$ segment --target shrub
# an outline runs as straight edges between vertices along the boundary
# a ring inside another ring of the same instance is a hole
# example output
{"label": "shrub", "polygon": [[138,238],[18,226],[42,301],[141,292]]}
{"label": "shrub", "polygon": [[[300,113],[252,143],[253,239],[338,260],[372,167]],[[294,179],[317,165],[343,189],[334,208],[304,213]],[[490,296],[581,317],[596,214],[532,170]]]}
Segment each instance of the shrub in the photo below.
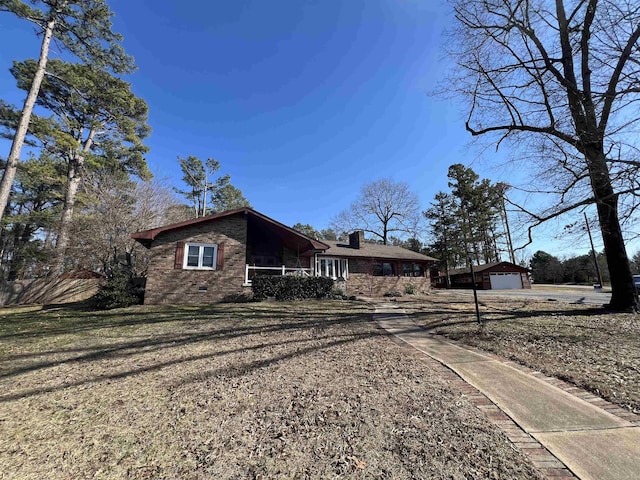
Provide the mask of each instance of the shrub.
{"label": "shrub", "polygon": [[394,290],[384,293],[383,297],[401,297],[402,295],[402,293],[398,291]]}
{"label": "shrub", "polygon": [[344,289],[337,287],[333,287],[331,293],[330,297],[333,299],[341,299],[343,300],[349,298],[346,294]]}
{"label": "shrub", "polygon": [[106,282],[100,286],[94,298],[94,303],[97,308],[103,310],[129,306],[142,303],[144,292],[144,288],[135,276],[131,267],[127,265],[122,265],[115,262],[107,267]]}
{"label": "shrub", "polygon": [[412,284],[407,284],[404,289],[404,293],[408,295],[413,295],[417,293],[417,288]]}
{"label": "shrub", "polygon": [[281,301],[299,300],[313,298],[327,298],[332,296],[333,280],[325,277],[272,276],[265,276],[254,277],[251,284],[255,299],[263,299],[274,296],[276,300]]}

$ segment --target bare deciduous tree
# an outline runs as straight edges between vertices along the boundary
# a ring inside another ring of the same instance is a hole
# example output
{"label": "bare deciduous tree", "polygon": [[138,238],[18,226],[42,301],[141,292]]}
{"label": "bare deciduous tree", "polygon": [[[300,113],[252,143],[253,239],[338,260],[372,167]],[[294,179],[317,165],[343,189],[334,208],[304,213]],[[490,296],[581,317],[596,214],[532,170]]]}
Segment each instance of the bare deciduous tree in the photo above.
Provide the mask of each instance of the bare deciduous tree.
{"label": "bare deciduous tree", "polygon": [[613,291],[610,307],[621,310],[638,309],[638,300],[634,289],[620,221],[631,219],[637,208],[640,191],[638,176],[640,166],[637,130],[640,93],[640,10],[637,1],[589,0],[453,0],[455,14],[459,27],[455,32],[452,52],[459,66],[448,83],[450,91],[461,94],[470,105],[466,127],[472,135],[487,137],[498,146],[503,142],[512,142],[518,154],[533,160],[544,186],[535,188],[552,201],[539,211],[519,206],[533,221],[534,225],[592,204],[596,205]]}
{"label": "bare deciduous tree", "polygon": [[83,194],[86,198],[84,207],[74,219],[67,261],[72,263],[67,267],[94,269],[104,271],[114,255],[133,255],[135,271],[139,274],[146,274],[148,251],[131,238],[131,233],[161,226],[167,222],[167,217],[178,203],[170,188],[161,181],[151,180],[140,182],[133,182],[125,175],[102,170],[87,175],[83,183]]}
{"label": "bare deciduous tree", "polygon": [[348,232],[356,230],[362,230],[371,234],[387,245],[391,233],[397,232],[415,235],[421,216],[418,197],[409,187],[406,183],[396,182],[389,179],[382,179],[364,185],[361,189],[359,196],[352,204],[350,208],[339,213],[332,221],[332,228],[338,232]]}

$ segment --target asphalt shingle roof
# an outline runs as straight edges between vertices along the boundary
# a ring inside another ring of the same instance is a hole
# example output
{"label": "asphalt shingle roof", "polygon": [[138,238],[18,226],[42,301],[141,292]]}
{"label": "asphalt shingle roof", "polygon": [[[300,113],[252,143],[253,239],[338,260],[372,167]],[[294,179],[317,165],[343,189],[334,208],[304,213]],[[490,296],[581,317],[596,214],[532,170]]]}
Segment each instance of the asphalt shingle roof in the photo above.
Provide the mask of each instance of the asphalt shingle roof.
{"label": "asphalt shingle roof", "polygon": [[[524,267],[507,262],[502,261],[500,262],[493,262],[481,265],[474,265],[474,272],[478,273],[501,264],[504,264],[510,267],[512,271],[514,270],[522,272],[528,271],[528,269]],[[449,269],[449,275],[455,275],[467,273],[470,273],[470,269],[468,268]],[[323,243],[328,243],[327,241]]]}
{"label": "asphalt shingle roof", "polygon": [[375,243],[363,243],[359,249],[350,247],[348,243],[325,240],[321,241],[330,247],[326,250],[321,255],[341,257],[358,257],[403,260],[428,261],[436,261],[436,259],[398,246],[374,244]]}

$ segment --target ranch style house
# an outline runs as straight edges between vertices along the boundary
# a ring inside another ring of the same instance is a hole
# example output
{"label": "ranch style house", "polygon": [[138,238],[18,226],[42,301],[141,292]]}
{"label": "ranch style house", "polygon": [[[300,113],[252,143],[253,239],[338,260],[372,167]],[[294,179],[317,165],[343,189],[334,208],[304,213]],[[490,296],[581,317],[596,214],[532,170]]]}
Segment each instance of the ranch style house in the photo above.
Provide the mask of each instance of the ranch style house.
{"label": "ranch style house", "polygon": [[403,291],[409,283],[417,292],[430,290],[430,270],[435,263],[435,259],[398,246],[384,245],[366,242],[362,231],[352,232],[348,242],[320,241],[309,237],[250,208],[245,207],[135,233],[131,237],[150,250],[144,304],[195,304],[216,302],[251,292],[251,281],[258,274],[329,276],[350,295],[367,295],[378,296],[390,291]]}

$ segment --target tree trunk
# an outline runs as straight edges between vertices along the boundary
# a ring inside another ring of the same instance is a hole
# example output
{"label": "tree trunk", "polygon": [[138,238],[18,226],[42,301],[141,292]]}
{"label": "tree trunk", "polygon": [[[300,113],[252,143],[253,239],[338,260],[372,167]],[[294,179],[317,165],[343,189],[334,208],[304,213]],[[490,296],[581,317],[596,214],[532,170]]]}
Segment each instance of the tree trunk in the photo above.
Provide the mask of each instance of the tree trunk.
{"label": "tree trunk", "polygon": [[69,243],[69,232],[74,210],[75,201],[80,184],[81,179],[80,172],[81,165],[76,159],[69,164],[68,170],[67,187],[65,194],[65,198],[58,237],[55,248],[54,272],[57,276],[64,272],[64,265],[65,253]]}
{"label": "tree trunk", "polygon": [[61,221],[60,229],[55,249],[54,272],[58,275],[62,274],[64,270],[64,263],[65,253],[69,243],[69,235],[77,193],[82,179],[82,171],[84,167],[85,160],[84,155],[91,147],[95,133],[95,129],[92,129],[81,150],[73,153],[69,161],[67,181],[67,186]]}
{"label": "tree trunk", "polygon": [[461,206],[463,230],[462,231],[463,242],[465,243],[465,252],[464,252],[467,268],[471,268],[471,256],[473,253],[473,259],[478,265],[480,262],[477,243],[475,241],[470,219],[466,205]]}
{"label": "tree trunk", "polygon": [[618,199],[611,184],[609,172],[607,167],[603,150],[591,148],[586,150],[585,154],[589,167],[589,172],[593,191],[595,197],[598,216],[610,278],[612,290],[612,297],[609,305],[612,309],[620,311],[639,311],[638,299],[634,285],[623,236],[618,217],[617,207]]}
{"label": "tree trunk", "polygon": [[446,285],[446,289],[450,289],[451,287],[451,282],[449,268],[449,252],[447,248],[448,243],[448,235],[445,229],[445,233],[443,237],[444,241],[443,243],[444,247],[445,257],[445,273]]}
{"label": "tree trunk", "polygon": [[18,279],[21,274],[24,274],[23,270],[26,262],[23,249],[25,245],[29,242],[36,228],[30,224],[25,224],[20,227],[15,229],[14,235],[13,256],[7,278],[8,281],[13,281]]}
{"label": "tree trunk", "polygon": [[45,72],[48,59],[49,48],[56,22],[55,17],[48,22],[44,33],[37,67],[29,92],[25,100],[20,120],[14,136],[9,155],[0,185],[0,221],[2,220],[13,184],[22,149],[28,129],[32,113],[40,88]]}

